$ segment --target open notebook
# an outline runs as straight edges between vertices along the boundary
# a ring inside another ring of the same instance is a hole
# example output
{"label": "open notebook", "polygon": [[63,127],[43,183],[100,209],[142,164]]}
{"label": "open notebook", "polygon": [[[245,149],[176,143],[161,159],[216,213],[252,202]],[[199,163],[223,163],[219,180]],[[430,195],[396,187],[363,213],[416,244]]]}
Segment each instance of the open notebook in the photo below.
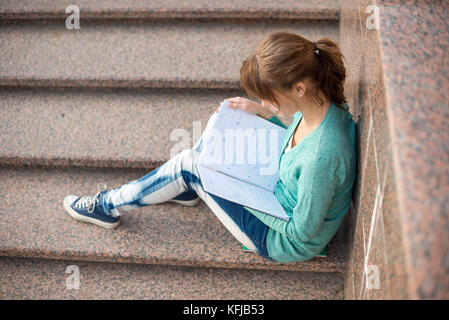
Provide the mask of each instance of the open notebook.
{"label": "open notebook", "polygon": [[228,102],[224,101],[220,104],[219,112],[213,115],[203,133],[203,145],[197,166],[204,190],[217,196],[287,221],[289,217],[274,194],[274,187],[279,179],[279,161],[282,150],[282,142],[286,132],[285,129],[258,116],[249,114],[239,109],[228,108]]}

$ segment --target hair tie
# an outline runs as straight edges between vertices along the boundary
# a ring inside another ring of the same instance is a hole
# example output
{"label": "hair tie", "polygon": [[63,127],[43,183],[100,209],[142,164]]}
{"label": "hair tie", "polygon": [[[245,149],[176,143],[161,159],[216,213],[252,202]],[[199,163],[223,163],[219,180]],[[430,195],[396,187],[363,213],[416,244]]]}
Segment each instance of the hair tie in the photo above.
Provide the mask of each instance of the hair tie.
{"label": "hair tie", "polygon": [[317,43],[315,42],[313,42],[314,49],[314,53],[318,55],[319,55],[319,48],[317,47]]}

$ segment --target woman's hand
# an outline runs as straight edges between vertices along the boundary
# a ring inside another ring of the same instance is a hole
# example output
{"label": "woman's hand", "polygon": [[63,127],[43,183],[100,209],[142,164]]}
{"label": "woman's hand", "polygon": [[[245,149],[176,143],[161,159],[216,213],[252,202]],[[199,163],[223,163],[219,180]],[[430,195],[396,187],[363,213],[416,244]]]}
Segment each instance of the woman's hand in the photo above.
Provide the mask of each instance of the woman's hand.
{"label": "woman's hand", "polygon": [[230,98],[223,100],[229,102],[229,107],[234,109],[237,108],[242,110],[250,114],[258,115],[266,119],[269,119],[272,115],[270,111],[265,109],[262,105],[249,99],[242,97],[232,97],[234,98]]}
{"label": "woman's hand", "polygon": [[232,97],[234,98],[230,98],[223,100],[229,102],[229,107],[234,109],[237,108],[242,110],[246,112],[246,113],[258,115],[261,111],[263,107],[262,105],[246,98],[240,97]]}

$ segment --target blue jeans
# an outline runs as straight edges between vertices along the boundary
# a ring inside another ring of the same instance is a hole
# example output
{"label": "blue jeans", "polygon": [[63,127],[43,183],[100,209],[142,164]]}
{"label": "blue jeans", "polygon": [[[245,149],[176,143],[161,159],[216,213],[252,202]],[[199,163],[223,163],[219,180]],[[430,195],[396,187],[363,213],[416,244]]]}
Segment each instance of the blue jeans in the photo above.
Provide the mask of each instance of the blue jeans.
{"label": "blue jeans", "polygon": [[[126,211],[136,208],[164,202],[171,200],[191,200],[200,197],[235,238],[249,249],[270,260],[266,245],[266,237],[269,227],[252,214],[241,205],[219,197],[204,191],[196,165],[200,153],[202,149],[202,136],[193,148],[184,150],[157,168],[137,180],[132,181],[108,192],[101,199],[104,208],[113,215],[121,215],[118,209]],[[217,115],[214,113],[211,118]]]}

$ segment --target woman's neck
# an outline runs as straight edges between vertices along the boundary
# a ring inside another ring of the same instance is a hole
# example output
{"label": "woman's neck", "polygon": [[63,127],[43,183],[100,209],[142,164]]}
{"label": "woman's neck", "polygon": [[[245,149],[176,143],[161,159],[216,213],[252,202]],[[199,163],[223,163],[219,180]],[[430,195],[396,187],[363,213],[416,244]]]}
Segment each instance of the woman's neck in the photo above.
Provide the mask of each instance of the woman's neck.
{"label": "woman's neck", "polygon": [[302,115],[302,125],[308,128],[312,128],[316,127],[321,123],[330,107],[331,102],[325,99],[323,104],[320,108],[316,103],[310,103],[302,105],[299,110]]}

